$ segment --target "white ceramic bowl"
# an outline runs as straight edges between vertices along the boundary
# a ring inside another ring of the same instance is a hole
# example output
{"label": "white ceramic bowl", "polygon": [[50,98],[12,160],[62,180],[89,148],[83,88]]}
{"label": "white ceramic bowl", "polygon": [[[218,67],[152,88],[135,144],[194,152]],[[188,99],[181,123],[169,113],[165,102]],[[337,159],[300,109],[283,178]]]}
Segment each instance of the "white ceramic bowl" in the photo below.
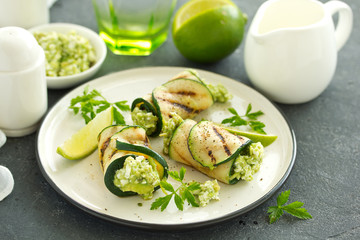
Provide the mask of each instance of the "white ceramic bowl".
{"label": "white ceramic bowl", "polygon": [[79,25],[67,23],[51,23],[42,25],[29,29],[30,32],[48,32],[53,31],[61,33],[67,33],[72,30],[76,31],[80,35],[88,39],[94,48],[96,56],[96,63],[92,67],[85,71],[78,74],[71,75],[67,76],[53,77],[46,77],[47,81],[47,87],[51,89],[57,89],[68,88],[78,84],[93,76],[99,69],[103,63],[105,59],[107,53],[107,49],[105,44],[98,34],[91,30],[85,27]]}

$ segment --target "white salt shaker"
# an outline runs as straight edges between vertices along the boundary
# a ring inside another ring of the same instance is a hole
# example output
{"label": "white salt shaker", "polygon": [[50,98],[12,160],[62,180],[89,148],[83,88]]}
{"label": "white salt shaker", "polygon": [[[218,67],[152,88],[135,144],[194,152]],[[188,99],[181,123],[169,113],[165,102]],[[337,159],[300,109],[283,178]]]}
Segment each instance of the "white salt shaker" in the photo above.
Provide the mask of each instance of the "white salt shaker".
{"label": "white salt shaker", "polygon": [[0,29],[0,128],[8,137],[17,137],[27,135],[36,131],[42,117],[47,109],[47,91],[45,67],[45,55],[43,50],[39,45],[33,35],[28,31],[19,27],[5,27]]}
{"label": "white salt shaker", "polygon": [[49,23],[49,12],[47,0],[0,0],[0,27],[12,26],[16,26],[28,29],[35,26],[44,24]]}

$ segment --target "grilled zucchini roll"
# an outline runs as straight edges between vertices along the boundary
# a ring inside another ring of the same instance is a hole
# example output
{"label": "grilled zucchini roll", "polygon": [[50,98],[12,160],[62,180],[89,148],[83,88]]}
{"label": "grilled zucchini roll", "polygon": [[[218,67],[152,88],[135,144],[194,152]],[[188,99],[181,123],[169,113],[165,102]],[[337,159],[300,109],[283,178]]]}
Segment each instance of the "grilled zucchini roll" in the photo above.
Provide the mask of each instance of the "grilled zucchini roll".
{"label": "grilled zucchini roll", "polygon": [[192,118],[202,111],[210,107],[215,102],[225,102],[232,97],[231,96],[223,85],[220,84],[216,86],[211,85],[204,82],[195,71],[190,70],[186,70],[162,85],[157,87],[149,94],[142,98],[138,98],[133,101],[131,108],[132,114],[131,114],[134,124],[142,126],[146,129],[149,136],[158,136],[161,132],[164,124],[172,117],[171,113],[175,113],[184,119]]}
{"label": "grilled zucchini roll", "polygon": [[158,189],[162,179],[167,178],[167,174],[168,166],[164,158],[150,148],[150,143],[146,133],[145,129],[139,126],[115,125],[106,128],[99,134],[98,141],[98,150],[101,168],[104,173],[104,182],[109,191],[118,196],[127,196],[139,194],[145,199],[151,199],[154,191]]}
{"label": "grilled zucchini roll", "polygon": [[241,180],[249,181],[253,179],[253,174],[258,171],[262,162],[264,149],[261,143],[254,143],[248,138],[231,133],[219,126],[209,121],[203,121],[197,122],[190,119],[186,119],[179,125],[173,133],[168,146],[169,157],[174,160],[191,166],[201,172],[226,184],[234,184]]}

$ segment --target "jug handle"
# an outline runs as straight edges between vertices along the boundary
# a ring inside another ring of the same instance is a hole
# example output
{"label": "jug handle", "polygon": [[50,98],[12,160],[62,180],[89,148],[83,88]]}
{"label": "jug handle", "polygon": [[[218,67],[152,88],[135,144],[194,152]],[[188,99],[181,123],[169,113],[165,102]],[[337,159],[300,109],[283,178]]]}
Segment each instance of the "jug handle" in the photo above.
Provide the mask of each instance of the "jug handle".
{"label": "jug handle", "polygon": [[333,0],[324,4],[326,9],[330,12],[331,16],[338,12],[339,13],[338,22],[335,31],[335,37],[337,49],[339,51],[344,45],[348,39],[352,30],[353,20],[353,14],[351,9],[346,3],[339,1],[335,0]]}

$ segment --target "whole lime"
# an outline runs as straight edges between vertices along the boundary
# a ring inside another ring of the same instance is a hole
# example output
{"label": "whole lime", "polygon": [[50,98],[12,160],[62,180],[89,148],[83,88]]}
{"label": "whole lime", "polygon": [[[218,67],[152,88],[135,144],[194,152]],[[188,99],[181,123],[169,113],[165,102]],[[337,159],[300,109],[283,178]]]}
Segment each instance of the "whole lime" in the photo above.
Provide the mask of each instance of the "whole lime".
{"label": "whole lime", "polygon": [[172,35],[175,45],[182,55],[193,61],[207,63],[215,62],[222,59],[232,53],[240,44],[243,38],[245,25],[247,21],[247,17],[234,3],[229,0],[191,0],[182,6],[177,12],[174,19],[172,30]]}

